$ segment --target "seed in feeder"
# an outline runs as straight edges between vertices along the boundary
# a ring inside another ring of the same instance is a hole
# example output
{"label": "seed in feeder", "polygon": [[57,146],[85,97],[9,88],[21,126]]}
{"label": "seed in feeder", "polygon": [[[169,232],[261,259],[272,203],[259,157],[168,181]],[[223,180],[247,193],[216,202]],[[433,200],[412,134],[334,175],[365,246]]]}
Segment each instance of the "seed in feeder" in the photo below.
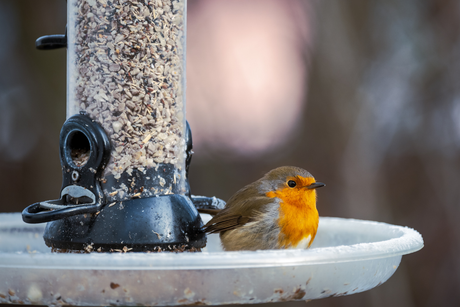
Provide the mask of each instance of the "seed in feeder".
{"label": "seed in feeder", "polygon": [[[70,50],[76,50],[69,74],[70,88],[69,103],[73,113],[84,111],[93,119],[100,123],[109,136],[112,148],[111,157],[104,171],[104,183],[121,189],[122,174],[126,173],[133,177],[136,169],[146,174],[160,163],[169,164],[181,172],[179,160],[183,160],[185,146],[174,146],[185,132],[185,122],[183,118],[183,95],[185,36],[185,6],[183,1],[156,0],[147,4],[140,0],[125,1],[121,0],[103,1],[70,0],[70,7],[74,9],[68,24],[74,29],[74,36],[69,40]],[[117,200],[129,197],[128,192],[110,196],[106,190],[108,198],[117,196]],[[139,154],[135,153],[142,151],[141,143],[145,149]],[[108,181],[110,175],[115,180]],[[175,186],[182,183],[175,181]],[[156,104],[160,98],[161,105]],[[179,187],[173,191],[181,191]],[[162,133],[157,137],[156,132]]]}
{"label": "seed in feeder", "polygon": [[152,231],[153,233],[157,235],[158,239],[162,240],[161,239],[161,238],[160,234],[156,232],[153,230]]}
{"label": "seed in feeder", "polygon": [[27,293],[27,298],[32,302],[38,303],[39,302],[42,300],[43,296],[42,292],[38,286],[34,284],[32,284]]}
{"label": "seed in feeder", "polygon": [[[126,253],[132,250],[134,248],[129,248],[126,246],[124,246],[122,250],[118,249],[114,249],[114,251],[117,251],[121,253]],[[110,285],[112,289],[118,288],[120,286],[117,284],[115,284],[111,283]],[[111,285],[113,284],[113,286]]]}
{"label": "seed in feeder", "polygon": [[109,70],[113,72],[118,71],[119,71],[121,67],[120,66],[119,64],[112,64],[109,66]]}
{"label": "seed in feeder", "polygon": [[84,249],[87,253],[91,253],[93,249],[93,248],[92,244],[88,244]]}

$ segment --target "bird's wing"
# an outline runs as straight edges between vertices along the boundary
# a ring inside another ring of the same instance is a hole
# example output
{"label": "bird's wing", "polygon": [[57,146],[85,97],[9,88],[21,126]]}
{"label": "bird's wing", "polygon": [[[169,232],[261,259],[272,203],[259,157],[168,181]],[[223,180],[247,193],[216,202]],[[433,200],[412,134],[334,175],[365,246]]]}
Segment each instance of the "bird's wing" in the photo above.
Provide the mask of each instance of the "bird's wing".
{"label": "bird's wing", "polygon": [[251,221],[251,218],[247,216],[235,215],[226,215],[225,218],[219,219],[219,221],[214,221],[212,220],[207,223],[204,227],[204,231],[211,234],[212,233],[217,233],[237,228],[242,226],[247,223]]}
{"label": "bird's wing", "polygon": [[227,207],[216,214],[204,227],[204,231],[208,233],[216,233],[238,228],[252,221],[255,221],[260,212],[264,211],[263,207],[274,200],[267,197],[260,196],[251,198],[238,202],[236,201],[227,203]]}

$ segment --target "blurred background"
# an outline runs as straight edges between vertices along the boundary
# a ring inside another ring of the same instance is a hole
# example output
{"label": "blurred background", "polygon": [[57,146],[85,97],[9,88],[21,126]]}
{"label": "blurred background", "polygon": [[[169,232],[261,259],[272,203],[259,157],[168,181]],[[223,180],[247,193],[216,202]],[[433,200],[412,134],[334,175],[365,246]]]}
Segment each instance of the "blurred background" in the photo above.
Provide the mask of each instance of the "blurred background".
{"label": "blurred background", "polygon": [[[309,302],[308,306],[460,306],[460,188],[460,10],[460,2],[453,0],[304,1],[300,0],[188,0],[187,116],[192,128],[195,152],[190,170],[190,180],[193,194],[219,197],[225,200],[241,187],[259,178],[270,169],[283,165],[294,165],[308,169],[318,180],[326,183],[327,187],[319,191],[319,215],[372,220],[416,228],[423,236],[426,246],[417,253],[403,257],[401,266],[387,282],[372,290],[358,294]],[[0,212],[17,212],[37,201],[58,198],[61,182],[58,141],[60,128],[65,120],[66,93],[66,50],[39,51],[34,48],[35,39],[42,35],[63,33],[66,25],[66,3],[61,0],[0,0],[0,144]],[[304,302],[291,302],[282,306],[301,306]]]}

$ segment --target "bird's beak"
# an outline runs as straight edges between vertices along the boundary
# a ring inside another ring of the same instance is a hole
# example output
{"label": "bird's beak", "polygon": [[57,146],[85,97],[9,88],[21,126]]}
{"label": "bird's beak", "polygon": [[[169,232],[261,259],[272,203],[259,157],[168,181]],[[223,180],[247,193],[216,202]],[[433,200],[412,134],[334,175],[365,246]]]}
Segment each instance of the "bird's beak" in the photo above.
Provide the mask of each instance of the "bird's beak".
{"label": "bird's beak", "polygon": [[326,186],[325,185],[325,184],[320,182],[316,182],[311,184],[305,187],[308,189],[314,189],[322,187]]}

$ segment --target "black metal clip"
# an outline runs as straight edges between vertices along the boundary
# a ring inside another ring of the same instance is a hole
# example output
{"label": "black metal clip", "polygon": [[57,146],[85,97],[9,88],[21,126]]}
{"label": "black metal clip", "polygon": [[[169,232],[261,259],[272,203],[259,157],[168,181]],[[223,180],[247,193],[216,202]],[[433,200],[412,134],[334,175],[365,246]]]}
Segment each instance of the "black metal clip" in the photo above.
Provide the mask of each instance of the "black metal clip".
{"label": "black metal clip", "polygon": [[64,124],[61,130],[60,137],[60,156],[63,178],[60,199],[35,203],[24,209],[22,213],[23,220],[28,223],[42,223],[60,219],[80,214],[90,213],[94,213],[100,210],[104,203],[104,195],[100,184],[100,180],[103,171],[109,160],[111,148],[109,138],[101,126],[84,114],[78,114],[68,119]]}

